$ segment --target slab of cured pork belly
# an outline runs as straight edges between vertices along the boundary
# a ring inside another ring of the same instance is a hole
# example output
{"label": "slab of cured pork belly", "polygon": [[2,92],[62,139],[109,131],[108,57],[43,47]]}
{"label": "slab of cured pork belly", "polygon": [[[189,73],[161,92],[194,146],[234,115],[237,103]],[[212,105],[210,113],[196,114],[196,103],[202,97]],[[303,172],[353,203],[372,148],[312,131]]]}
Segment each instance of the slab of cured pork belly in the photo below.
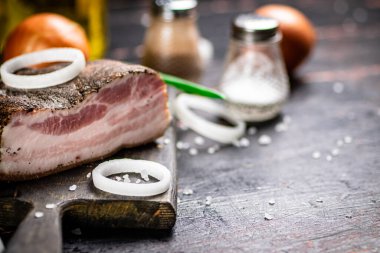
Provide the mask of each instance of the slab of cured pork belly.
{"label": "slab of cured pork belly", "polygon": [[[147,143],[162,135],[169,124],[170,116],[167,104],[168,100],[166,86],[155,71],[142,66],[125,64],[120,62],[107,60],[100,60],[88,64],[81,74],[71,81],[54,87],[36,90],[16,90],[6,89],[3,83],[0,83],[0,132],[1,136],[0,159],[0,180],[21,180],[37,178],[71,168],[87,162],[107,157],[124,147],[132,147]],[[27,70],[22,74],[31,74],[37,70]]]}

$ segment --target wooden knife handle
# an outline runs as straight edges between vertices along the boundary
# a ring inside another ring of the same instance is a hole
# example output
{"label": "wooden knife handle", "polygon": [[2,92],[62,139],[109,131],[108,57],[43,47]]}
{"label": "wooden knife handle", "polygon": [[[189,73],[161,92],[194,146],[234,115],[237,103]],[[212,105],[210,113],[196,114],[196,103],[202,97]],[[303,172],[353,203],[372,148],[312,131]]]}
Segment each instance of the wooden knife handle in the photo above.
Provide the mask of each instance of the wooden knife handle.
{"label": "wooden knife handle", "polygon": [[[28,253],[58,253],[62,252],[62,242],[61,219],[61,212],[59,207],[51,209],[47,209],[44,207],[36,208],[36,207],[31,210],[26,217],[20,224],[14,235],[11,239],[5,251],[7,253],[21,253],[19,252]],[[37,218],[34,214],[39,211],[43,213],[43,217]]]}

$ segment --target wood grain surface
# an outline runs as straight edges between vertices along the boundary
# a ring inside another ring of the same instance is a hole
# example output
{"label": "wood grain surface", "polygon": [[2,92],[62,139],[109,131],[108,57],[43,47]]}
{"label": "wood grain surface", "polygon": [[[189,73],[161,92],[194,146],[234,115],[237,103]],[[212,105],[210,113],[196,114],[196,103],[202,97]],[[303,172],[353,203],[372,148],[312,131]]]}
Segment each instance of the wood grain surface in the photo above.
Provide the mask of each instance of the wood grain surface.
{"label": "wood grain surface", "polygon": [[[247,135],[251,145],[245,148],[230,146],[223,147],[213,155],[207,154],[207,148],[215,144],[208,141],[200,147],[194,144],[195,133],[177,129],[177,140],[187,141],[200,152],[197,156],[192,156],[186,151],[177,151],[179,199],[177,223],[172,231],[123,230],[83,229],[81,236],[71,230],[79,225],[63,221],[64,232],[63,252],[277,252],[380,252],[380,31],[380,5],[378,0],[343,0],[323,1],[313,0],[297,1],[283,0],[275,2],[289,4],[298,8],[310,18],[316,27],[318,39],[313,55],[292,79],[292,94],[280,117],[268,123],[257,125],[258,132],[254,135]],[[230,19],[238,13],[252,11],[267,1],[239,0],[235,1],[219,0],[202,0],[198,6],[199,16],[198,22],[202,35],[211,40],[215,48],[215,58],[205,73],[204,82],[212,86],[218,83],[228,43]],[[138,62],[145,29],[147,1],[109,0],[110,58]],[[272,144],[261,147],[256,140],[263,133],[272,137]],[[275,125],[290,117],[286,132],[275,132]],[[336,147],[341,152],[330,161],[325,158]],[[342,83],[344,88],[342,93],[333,92],[337,82]],[[352,142],[337,146],[346,137],[352,137]],[[321,159],[311,158],[314,151],[321,152]],[[184,190],[190,188],[195,192],[191,195],[185,195]],[[212,197],[211,203],[205,203],[208,196]],[[265,214],[273,220],[264,220]]]}
{"label": "wood grain surface", "polygon": [[[62,252],[62,217],[65,226],[70,228],[70,224],[76,224],[72,229],[78,230],[78,226],[83,229],[112,229],[131,228],[167,230],[174,226],[176,219],[177,185],[176,171],[175,138],[174,130],[171,126],[166,132],[163,139],[169,139],[172,143],[164,144],[160,148],[154,143],[131,149],[124,149],[109,159],[127,158],[136,159],[145,159],[161,163],[171,171],[172,179],[169,189],[165,193],[151,197],[129,197],[111,194],[97,189],[88,175],[101,161],[89,164],[61,173],[36,180],[14,183],[0,183],[0,231],[2,236],[10,239],[6,246],[6,252],[41,253],[57,253]],[[76,185],[76,189],[72,191],[68,189],[73,185]],[[47,208],[47,204],[54,204],[55,208]],[[44,213],[42,217],[35,217],[40,212]],[[16,227],[16,232],[12,234]]]}

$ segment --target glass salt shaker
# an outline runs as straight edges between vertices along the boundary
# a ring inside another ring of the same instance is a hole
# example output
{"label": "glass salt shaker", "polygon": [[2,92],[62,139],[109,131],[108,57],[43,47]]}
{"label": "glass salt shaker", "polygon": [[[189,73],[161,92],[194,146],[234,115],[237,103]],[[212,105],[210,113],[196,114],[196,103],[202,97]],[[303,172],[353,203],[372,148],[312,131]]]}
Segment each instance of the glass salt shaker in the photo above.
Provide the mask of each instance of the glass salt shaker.
{"label": "glass salt shaker", "polygon": [[142,60],[142,64],[162,72],[198,82],[201,76],[204,64],[199,46],[200,38],[196,22],[196,12],[197,0],[153,0],[152,4],[150,25],[146,33],[144,43],[144,54]]}
{"label": "glass salt shaker", "polygon": [[281,39],[281,35],[278,29],[278,23],[276,20],[251,14],[243,14],[236,17],[232,23],[232,34],[223,75],[220,83],[219,88],[227,97],[226,107],[235,117],[246,121],[257,122],[268,120],[276,116],[280,111],[283,104],[287,99],[289,91],[289,83],[282,56],[279,46]]}

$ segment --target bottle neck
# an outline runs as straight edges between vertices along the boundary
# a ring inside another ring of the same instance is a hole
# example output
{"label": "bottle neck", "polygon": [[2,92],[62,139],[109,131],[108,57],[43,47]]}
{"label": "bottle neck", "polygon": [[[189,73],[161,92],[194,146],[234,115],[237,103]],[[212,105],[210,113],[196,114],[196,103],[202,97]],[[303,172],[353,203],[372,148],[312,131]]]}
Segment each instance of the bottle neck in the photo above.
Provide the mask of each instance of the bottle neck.
{"label": "bottle neck", "polygon": [[259,41],[243,40],[236,38],[232,37],[231,40],[231,44],[244,47],[255,46],[264,47],[269,46],[275,46],[279,44],[281,42],[282,38],[282,34],[279,32],[277,32],[274,36],[268,39],[263,41]]}

